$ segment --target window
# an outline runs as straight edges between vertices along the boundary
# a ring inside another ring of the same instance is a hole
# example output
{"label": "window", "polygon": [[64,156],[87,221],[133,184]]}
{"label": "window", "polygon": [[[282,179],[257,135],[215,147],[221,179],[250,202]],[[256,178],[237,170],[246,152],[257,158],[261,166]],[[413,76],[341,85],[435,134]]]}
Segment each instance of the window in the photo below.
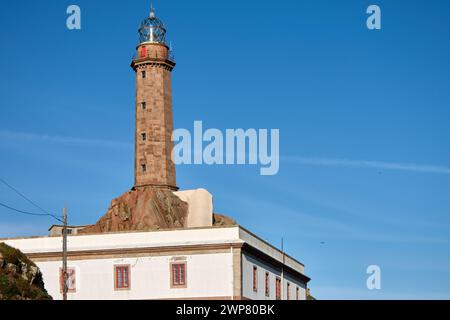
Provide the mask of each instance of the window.
{"label": "window", "polygon": [[178,287],[186,287],[186,263],[174,263],[172,264],[171,265],[171,287],[175,288]]}
{"label": "window", "polygon": [[287,290],[286,299],[289,300],[290,300],[290,284],[288,281],[287,286]]}
{"label": "window", "polygon": [[[67,268],[67,282],[66,280],[67,287],[67,291],[68,293],[72,293],[76,292],[76,275],[75,268]],[[63,272],[62,268],[60,268],[60,290],[62,294],[64,287],[64,283]]]}
{"label": "window", "polygon": [[296,299],[298,302],[299,298],[299,287],[297,287],[296,290]]}
{"label": "window", "polygon": [[281,300],[281,279],[277,277],[276,280],[276,300]]}
{"label": "window", "polygon": [[258,270],[256,266],[254,266],[253,269],[253,291],[256,292],[258,291],[258,286],[257,284],[258,280],[258,276],[257,278],[258,274],[257,275],[258,271]]}
{"label": "window", "polygon": [[142,133],[141,136],[143,141],[146,141],[147,139],[146,133]]}
{"label": "window", "polygon": [[141,165],[142,172],[144,172],[144,174],[147,170],[147,168],[145,164]]}
{"label": "window", "polygon": [[268,272],[266,272],[265,277],[265,296],[268,297],[270,296],[270,277]]}
{"label": "window", "polygon": [[122,265],[120,266],[115,266],[115,288],[116,290],[120,290],[129,289],[130,287],[130,269],[129,265]]}
{"label": "window", "polygon": [[146,71],[145,70],[141,72],[142,76],[142,78],[146,78]]}
{"label": "window", "polygon": [[141,108],[142,110],[146,110],[146,102],[141,102]]}

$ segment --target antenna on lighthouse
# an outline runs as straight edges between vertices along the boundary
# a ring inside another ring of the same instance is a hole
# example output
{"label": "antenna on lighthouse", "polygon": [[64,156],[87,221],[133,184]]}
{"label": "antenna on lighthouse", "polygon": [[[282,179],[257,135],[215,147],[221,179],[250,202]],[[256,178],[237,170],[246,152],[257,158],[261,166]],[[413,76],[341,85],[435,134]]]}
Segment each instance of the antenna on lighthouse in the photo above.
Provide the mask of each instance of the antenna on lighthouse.
{"label": "antenna on lighthouse", "polygon": [[153,5],[153,1],[151,1],[150,15],[149,13],[150,18],[155,18],[155,10]]}

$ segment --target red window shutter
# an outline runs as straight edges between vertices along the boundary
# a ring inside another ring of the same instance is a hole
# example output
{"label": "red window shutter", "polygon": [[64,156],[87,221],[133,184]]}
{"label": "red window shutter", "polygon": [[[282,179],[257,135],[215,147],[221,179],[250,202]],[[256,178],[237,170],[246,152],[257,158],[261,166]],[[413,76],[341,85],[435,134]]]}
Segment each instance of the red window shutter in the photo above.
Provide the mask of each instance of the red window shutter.
{"label": "red window shutter", "polygon": [[72,276],[71,286],[72,290],[75,290],[76,288],[76,282],[75,271]]}
{"label": "red window shutter", "polygon": [[129,288],[130,284],[129,273],[130,271],[128,266],[124,267],[123,268],[123,274],[124,278],[123,285],[124,283],[124,288]]}
{"label": "red window shutter", "polygon": [[180,269],[180,279],[179,284],[181,285],[185,285],[185,264],[181,264],[179,265]]}
{"label": "red window shutter", "polygon": [[115,273],[116,279],[116,287],[119,288],[120,288],[121,284],[120,283],[120,277],[119,275],[120,271],[120,267],[116,267],[116,275]]}
{"label": "red window shutter", "polygon": [[172,285],[174,286],[178,285],[178,269],[176,264],[175,264],[173,265],[172,266]]}
{"label": "red window shutter", "polygon": [[147,49],[144,45],[144,47],[142,47],[141,52],[141,57],[146,57],[147,55]]}
{"label": "red window shutter", "polygon": [[173,264],[172,267],[172,286],[176,286],[179,285],[179,265],[177,264]]}
{"label": "red window shutter", "polygon": [[68,278],[69,282],[68,287],[69,290],[74,291],[76,287],[76,278],[75,269],[70,269],[68,272]]}

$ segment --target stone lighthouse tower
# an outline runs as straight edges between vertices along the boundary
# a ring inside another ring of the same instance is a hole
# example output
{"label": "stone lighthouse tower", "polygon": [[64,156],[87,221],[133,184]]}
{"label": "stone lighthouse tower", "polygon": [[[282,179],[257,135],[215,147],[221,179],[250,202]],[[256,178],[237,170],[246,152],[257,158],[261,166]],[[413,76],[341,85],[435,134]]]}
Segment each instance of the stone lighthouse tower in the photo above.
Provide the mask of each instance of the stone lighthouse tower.
{"label": "stone lighthouse tower", "polygon": [[136,71],[136,96],[135,119],[135,151],[134,188],[147,187],[167,188],[173,190],[177,190],[174,164],[171,158],[173,143],[171,139],[173,128],[171,81],[171,72],[175,66],[175,62],[171,59],[169,48],[166,44],[166,30],[162,21],[156,17],[153,7],[148,17],[141,24],[139,31],[139,41],[136,54],[130,66]]}
{"label": "stone lighthouse tower", "polygon": [[112,200],[108,211],[93,225],[88,226],[79,231],[80,234],[90,234],[110,232],[137,231],[148,231],[179,228],[211,227],[214,221],[221,225],[232,224],[231,219],[221,216],[213,215],[212,195],[206,190],[202,189],[178,191],[175,174],[175,167],[171,157],[173,146],[172,138],[173,126],[171,82],[171,73],[175,65],[169,48],[166,44],[166,30],[162,21],[157,18],[152,7],[148,17],[143,20],[139,29],[139,41],[131,66],[136,74],[135,119],[135,154],[134,185],[132,189]]}

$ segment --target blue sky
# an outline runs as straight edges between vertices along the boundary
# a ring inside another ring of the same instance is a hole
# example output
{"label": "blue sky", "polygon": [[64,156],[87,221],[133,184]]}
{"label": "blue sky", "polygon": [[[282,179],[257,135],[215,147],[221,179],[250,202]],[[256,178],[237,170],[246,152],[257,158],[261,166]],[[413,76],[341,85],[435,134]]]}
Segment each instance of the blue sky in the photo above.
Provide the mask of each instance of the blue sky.
{"label": "blue sky", "polygon": [[[450,298],[450,128],[448,124],[450,113],[450,26],[447,22],[450,5],[448,1],[315,0],[247,1],[154,1],[157,14],[165,23],[174,46],[177,64],[173,74],[174,123],[176,128],[192,128],[194,120],[202,120],[205,128],[280,128],[280,173],[275,176],[260,176],[258,166],[177,166],[177,183],[183,189],[205,187],[214,195],[215,211],[234,217],[240,224],[278,246],[284,236],[286,252],[305,263],[312,293],[320,299],[407,299]],[[47,210],[59,214],[64,205],[68,206],[71,224],[94,223],[107,209],[111,200],[130,188],[133,182],[134,78],[130,63],[137,40],[137,26],[148,13],[149,1],[25,1],[4,1],[0,13],[0,176]],[[23,216],[0,209],[0,238],[44,234],[53,221],[46,218]],[[66,27],[66,7],[71,4],[80,5],[82,12],[82,31],[69,31]],[[377,3],[382,9],[382,31],[369,31],[366,27],[366,7]],[[5,186],[0,185],[0,202],[25,210],[36,210]],[[380,265],[382,272],[382,290],[366,290],[366,267],[373,264]]]}

